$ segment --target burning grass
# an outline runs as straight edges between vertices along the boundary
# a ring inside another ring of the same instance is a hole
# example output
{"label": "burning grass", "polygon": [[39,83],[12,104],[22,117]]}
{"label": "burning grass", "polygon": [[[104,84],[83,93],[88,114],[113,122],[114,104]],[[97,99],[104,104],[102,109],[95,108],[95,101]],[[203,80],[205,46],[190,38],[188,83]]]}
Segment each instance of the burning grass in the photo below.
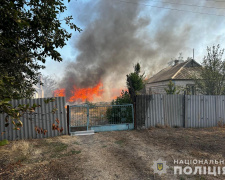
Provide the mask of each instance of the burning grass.
{"label": "burning grass", "polygon": [[94,97],[100,97],[103,93],[104,92],[102,88],[103,85],[100,81],[96,86],[92,87],[82,88],[76,87],[74,84],[73,88],[74,89],[67,94],[66,93],[66,89],[59,89],[54,91],[54,96],[56,97],[60,97],[65,96],[69,94],[70,94],[69,97],[66,97],[67,101],[70,102],[74,102],[78,101],[85,102],[86,100],[91,101],[93,101]]}

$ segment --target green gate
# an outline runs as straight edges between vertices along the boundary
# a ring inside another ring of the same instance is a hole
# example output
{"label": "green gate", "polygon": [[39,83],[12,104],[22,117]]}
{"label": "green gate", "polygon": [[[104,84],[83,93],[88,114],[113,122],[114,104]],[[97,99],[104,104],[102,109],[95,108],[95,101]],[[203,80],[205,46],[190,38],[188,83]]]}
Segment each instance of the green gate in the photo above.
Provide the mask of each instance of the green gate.
{"label": "green gate", "polygon": [[134,129],[134,117],[133,106],[132,104],[120,105],[109,105],[105,106],[93,105],[86,104],[82,105],[75,105],[69,106],[69,133],[78,131],[87,130],[93,130],[96,132],[106,131],[127,130]]}

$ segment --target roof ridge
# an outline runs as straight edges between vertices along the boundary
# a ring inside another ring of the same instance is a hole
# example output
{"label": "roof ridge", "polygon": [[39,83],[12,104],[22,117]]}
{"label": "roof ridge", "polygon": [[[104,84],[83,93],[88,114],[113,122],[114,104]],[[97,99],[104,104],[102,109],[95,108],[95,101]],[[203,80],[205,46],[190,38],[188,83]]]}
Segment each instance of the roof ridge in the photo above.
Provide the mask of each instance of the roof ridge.
{"label": "roof ridge", "polygon": [[185,64],[184,62],[184,65],[173,75],[171,79],[175,79],[174,78],[184,67],[185,65],[186,67],[186,63],[187,64],[192,60],[188,60]]}

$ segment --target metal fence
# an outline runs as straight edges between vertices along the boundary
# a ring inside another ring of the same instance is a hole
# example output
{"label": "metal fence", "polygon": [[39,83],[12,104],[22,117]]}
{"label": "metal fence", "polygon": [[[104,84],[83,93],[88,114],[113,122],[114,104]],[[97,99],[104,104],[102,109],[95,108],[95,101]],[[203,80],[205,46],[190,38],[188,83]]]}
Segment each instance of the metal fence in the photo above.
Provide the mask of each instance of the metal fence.
{"label": "metal fence", "polygon": [[147,128],[152,126],[161,125],[167,125],[171,127],[177,126],[182,127],[210,127],[217,126],[219,122],[225,123],[225,96],[186,95],[164,95],[159,94],[155,95],[141,95],[137,96],[136,101],[136,120],[138,128],[143,126]]}
{"label": "metal fence", "polygon": [[217,126],[220,121],[222,124],[225,123],[225,96],[204,96],[190,95],[186,95],[185,98],[185,127],[210,127]]}
{"label": "metal fence", "polygon": [[[11,140],[24,139],[39,138],[52,137],[57,136],[61,134],[67,134],[67,123],[66,119],[65,98],[63,97],[57,97],[56,96],[55,101],[47,103],[43,102],[48,98],[30,99],[13,100],[11,103],[14,108],[20,104],[29,104],[31,107],[34,103],[41,106],[36,108],[34,113],[30,114],[24,114],[21,118],[22,124],[23,122],[23,127],[21,127],[21,130],[13,130],[12,119],[9,119],[9,126],[5,128],[5,120],[6,114],[0,114],[0,133],[2,133],[1,137],[0,135],[0,140],[6,139]],[[46,129],[47,131],[45,135],[40,133],[40,134],[35,131],[35,127],[40,127],[38,128]],[[52,125],[53,123],[59,126],[60,129],[63,128],[63,130],[61,133],[56,130],[52,130]],[[54,113],[52,113],[53,108],[54,109],[57,108],[57,111]],[[59,121],[59,125],[56,121],[57,117]]]}

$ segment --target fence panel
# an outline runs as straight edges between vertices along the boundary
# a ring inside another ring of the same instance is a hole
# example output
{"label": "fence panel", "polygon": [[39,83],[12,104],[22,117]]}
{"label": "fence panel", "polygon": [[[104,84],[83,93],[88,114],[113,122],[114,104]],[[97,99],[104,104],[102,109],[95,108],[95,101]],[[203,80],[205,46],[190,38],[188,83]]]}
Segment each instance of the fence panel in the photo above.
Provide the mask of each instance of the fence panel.
{"label": "fence panel", "polygon": [[175,126],[184,127],[194,128],[218,126],[219,121],[220,122],[225,125],[225,96],[200,95],[163,95],[158,94],[154,95],[140,95],[136,97],[136,118],[138,127],[142,127],[144,126],[147,128],[152,126],[156,126],[157,124],[164,125],[168,125],[171,127]]}
{"label": "fence panel", "polygon": [[[24,115],[20,120],[22,121],[23,125],[20,130],[13,130],[12,122],[11,124],[12,119],[9,119],[9,126],[5,128],[5,120],[6,114],[0,114],[0,128],[2,135],[0,136],[0,140],[6,139],[10,140],[25,139],[38,138],[53,137],[62,134],[67,134],[66,110],[65,107],[65,97],[56,97],[54,102],[45,103],[44,100],[48,99],[46,98],[32,99],[28,99],[14,100],[10,103],[15,107],[21,104],[28,104],[31,106],[34,104],[40,105],[42,106],[36,108],[34,113],[30,114],[24,114]],[[56,119],[57,117],[59,121],[59,127],[64,129],[63,130],[61,134],[57,130],[52,130],[52,123],[57,124]],[[46,134],[38,134],[35,130],[35,126],[48,130]],[[53,114],[52,111],[55,108],[59,109]]]}
{"label": "fence panel", "polygon": [[186,127],[194,127],[198,128],[203,127],[209,127],[218,126],[219,121],[223,123],[225,123],[225,96],[201,95],[186,95],[185,99],[186,103],[185,109],[186,109],[185,119],[186,123]]}
{"label": "fence panel", "polygon": [[177,126],[183,126],[184,117],[183,106],[183,102],[184,100],[183,95],[165,95],[158,94],[154,95],[138,95],[136,98],[136,114],[137,126],[140,127],[144,126],[148,128],[152,126],[156,126],[158,124],[162,125]]}

